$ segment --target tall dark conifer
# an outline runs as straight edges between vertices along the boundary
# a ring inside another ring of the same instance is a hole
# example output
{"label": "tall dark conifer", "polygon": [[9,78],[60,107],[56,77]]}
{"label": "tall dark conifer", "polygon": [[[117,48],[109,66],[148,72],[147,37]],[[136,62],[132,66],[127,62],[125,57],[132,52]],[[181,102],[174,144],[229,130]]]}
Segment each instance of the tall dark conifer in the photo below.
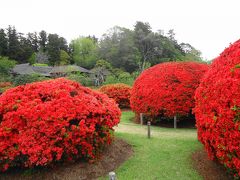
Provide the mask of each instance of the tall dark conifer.
{"label": "tall dark conifer", "polygon": [[7,36],[4,30],[5,29],[0,29],[0,56],[6,56],[7,54],[7,47],[8,49],[7,45],[8,46],[7,42],[8,44]]}
{"label": "tall dark conifer", "polygon": [[8,43],[7,56],[11,59],[13,59],[19,61],[18,56],[18,55],[20,48],[20,43],[18,38],[18,34],[14,26],[13,27],[9,26],[7,29]]}

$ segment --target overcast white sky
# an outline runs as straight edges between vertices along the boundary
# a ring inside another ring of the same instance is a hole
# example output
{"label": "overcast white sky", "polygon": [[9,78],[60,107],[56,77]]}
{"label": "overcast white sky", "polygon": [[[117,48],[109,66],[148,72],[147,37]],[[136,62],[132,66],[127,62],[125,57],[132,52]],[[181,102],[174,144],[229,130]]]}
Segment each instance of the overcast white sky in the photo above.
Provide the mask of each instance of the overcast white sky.
{"label": "overcast white sky", "polygon": [[154,31],[161,29],[166,32],[170,29],[174,29],[176,34],[176,39],[180,42],[184,42],[189,43],[202,52],[202,58],[211,59],[219,55],[230,43],[234,42],[240,38],[240,0],[0,0],[0,28],[5,28],[9,25],[15,25],[18,32],[24,33],[44,30],[50,33],[56,33],[66,38],[68,42],[72,39],[76,38],[80,35],[96,35],[98,38],[110,28],[117,25],[132,29],[136,21],[149,22]]}

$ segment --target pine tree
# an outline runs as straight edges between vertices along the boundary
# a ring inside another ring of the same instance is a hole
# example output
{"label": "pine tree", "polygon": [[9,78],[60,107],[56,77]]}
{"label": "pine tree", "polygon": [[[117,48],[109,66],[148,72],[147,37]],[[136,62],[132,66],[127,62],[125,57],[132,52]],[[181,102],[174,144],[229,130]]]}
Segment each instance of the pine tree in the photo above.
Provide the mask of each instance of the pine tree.
{"label": "pine tree", "polygon": [[7,45],[8,41],[7,40],[7,36],[4,30],[5,29],[0,29],[0,56],[6,56],[7,54]]}
{"label": "pine tree", "polygon": [[18,39],[18,34],[15,28],[16,27],[13,27],[9,26],[7,30],[8,42],[7,56],[11,59],[13,59],[19,61],[18,56],[19,51],[20,47],[20,43]]}
{"label": "pine tree", "polygon": [[47,35],[46,31],[42,30],[39,34],[39,42],[40,50],[44,52],[46,51],[47,39]]}

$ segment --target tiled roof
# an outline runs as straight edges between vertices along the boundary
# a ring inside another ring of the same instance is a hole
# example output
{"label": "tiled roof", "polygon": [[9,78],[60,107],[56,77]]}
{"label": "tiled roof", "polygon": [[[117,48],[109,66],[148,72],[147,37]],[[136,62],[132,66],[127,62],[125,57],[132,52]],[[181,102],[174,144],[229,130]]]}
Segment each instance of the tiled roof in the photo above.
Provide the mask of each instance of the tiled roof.
{"label": "tiled roof", "polygon": [[16,74],[22,74],[20,75],[27,74],[39,74],[45,76],[51,76],[51,74],[60,73],[77,72],[91,73],[92,72],[88,70],[79,66],[75,65],[71,65],[55,66],[54,67],[50,66],[32,66],[28,63],[24,64],[20,64],[15,66],[12,70],[13,73]]}
{"label": "tiled roof", "polygon": [[73,65],[64,65],[62,66],[54,66],[53,68],[50,72],[50,74],[59,73],[75,72],[78,72],[91,73],[90,71],[86,69],[79,66]]}

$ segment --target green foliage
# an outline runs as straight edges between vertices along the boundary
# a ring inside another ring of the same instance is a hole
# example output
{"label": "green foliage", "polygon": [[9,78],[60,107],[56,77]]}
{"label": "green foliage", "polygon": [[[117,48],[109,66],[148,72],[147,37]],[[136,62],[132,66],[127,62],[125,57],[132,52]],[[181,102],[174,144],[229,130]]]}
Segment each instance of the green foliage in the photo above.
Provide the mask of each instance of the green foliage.
{"label": "green foliage", "polygon": [[60,65],[65,65],[70,64],[70,57],[66,51],[62,50],[60,50]]}
{"label": "green foliage", "polygon": [[61,50],[67,51],[67,44],[66,40],[62,37],[60,37],[56,34],[49,34],[48,37],[48,43],[46,47],[47,52],[49,56],[49,61],[50,65],[59,65],[60,63],[60,54]]}
{"label": "green foliage", "polygon": [[18,56],[19,52],[18,54],[20,47],[20,42],[18,40],[18,35],[16,30],[15,27],[13,27],[9,26],[7,30],[8,43],[8,47],[7,56],[12,59],[16,59],[17,60],[18,58]]}
{"label": "green foliage", "polygon": [[137,65],[136,62],[137,62],[139,58],[139,54],[137,49],[134,44],[134,39],[133,32],[129,29],[117,26],[116,26],[107,31],[109,32],[105,34],[104,34],[102,39],[99,44],[99,56],[104,59],[105,59],[113,65],[113,67],[118,68],[124,69],[125,71],[132,72],[137,69]]}
{"label": "green foliage", "polygon": [[181,43],[180,45],[185,53],[184,60],[189,61],[203,61],[201,57],[201,52],[198,50],[194,48],[194,47],[187,43]]}
{"label": "green foliage", "polygon": [[38,74],[33,74],[31,75],[20,75],[16,76],[13,80],[13,83],[15,86],[22,85],[29,83],[40,81],[48,80],[49,78],[42,76]]}
{"label": "green foliage", "polygon": [[111,72],[113,71],[113,69],[112,65],[108,62],[104,60],[97,60],[95,65],[95,69],[96,67],[100,67],[103,68]]}
{"label": "green foliage", "polygon": [[78,82],[84,86],[93,86],[93,80],[88,76],[82,73],[74,73],[76,74],[70,73],[67,77],[68,79],[73,80],[77,82]]}
{"label": "green foliage", "polygon": [[158,33],[156,33],[152,32],[149,23],[137,22],[134,27],[134,41],[135,45],[139,52],[140,56],[138,63],[139,65],[139,71],[142,72],[145,68],[146,70],[146,63],[151,63],[151,61],[157,59],[161,56],[162,52],[162,47],[160,47],[161,37]]}
{"label": "green foliage", "polygon": [[44,53],[46,50],[47,39],[47,35],[46,31],[42,30],[39,34],[39,39],[40,51],[41,49]]}
{"label": "green foliage", "polygon": [[10,75],[10,71],[9,73],[10,69],[11,69],[15,66],[16,62],[17,61],[11,60],[7,57],[1,57],[0,55],[0,75]]}
{"label": "green foliage", "polygon": [[85,68],[89,69],[93,68],[96,62],[97,58],[96,49],[97,51],[97,46],[94,40],[90,38],[85,37],[81,37],[76,39],[71,42],[71,46],[73,47],[73,59],[76,64]]}
{"label": "green foliage", "polygon": [[8,43],[7,36],[4,30],[5,29],[0,29],[0,56],[6,56],[7,54]]}
{"label": "green foliage", "polygon": [[114,68],[113,73],[112,75],[108,75],[105,82],[103,83],[104,85],[109,84],[123,83],[128,85],[132,86],[135,79],[135,77],[129,73],[121,70],[119,69],[115,69]]}
{"label": "green foliage", "polygon": [[1,74],[0,72],[0,82],[12,82],[13,80],[13,76],[11,75]]}
{"label": "green foliage", "polygon": [[0,56],[7,56],[11,59],[15,59],[19,64],[29,62],[32,64],[37,63],[46,63],[50,65],[55,65],[76,64],[85,68],[90,69],[94,67],[98,59],[103,59],[110,63],[113,68],[119,68],[130,73],[137,71],[141,72],[145,69],[159,63],[169,61],[202,61],[201,52],[196,49],[187,43],[183,43],[179,44],[176,40],[174,30],[170,29],[166,36],[161,29],[157,32],[153,32],[150,24],[138,21],[135,25],[133,30],[122,27],[116,26],[110,29],[102,36],[100,42],[95,36],[81,37],[73,40],[69,45],[63,37],[61,37],[57,34],[49,34],[43,30],[39,33],[35,32],[24,35],[23,33],[17,32],[14,26],[10,26],[5,30],[0,28]]}
{"label": "green foliage", "polygon": [[36,53],[34,52],[28,60],[28,62],[32,65],[36,63]]}

